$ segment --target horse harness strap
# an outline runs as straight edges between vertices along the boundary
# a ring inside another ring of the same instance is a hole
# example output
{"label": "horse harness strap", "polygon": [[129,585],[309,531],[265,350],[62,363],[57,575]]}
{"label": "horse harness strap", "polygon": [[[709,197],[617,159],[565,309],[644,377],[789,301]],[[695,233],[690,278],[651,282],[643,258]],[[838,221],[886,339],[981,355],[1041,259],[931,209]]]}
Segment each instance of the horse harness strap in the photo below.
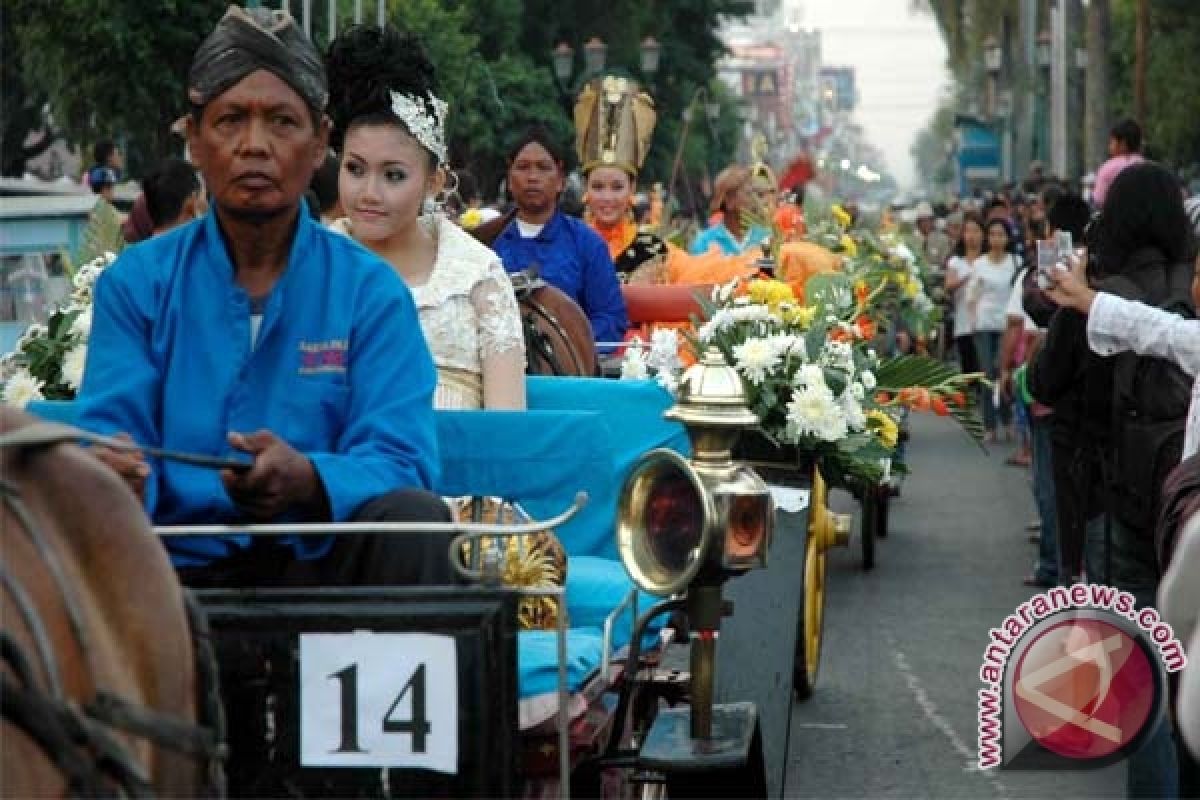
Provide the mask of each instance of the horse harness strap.
{"label": "horse harness strap", "polygon": [[[151,797],[150,781],[122,741],[106,729],[111,727],[175,751],[208,760],[210,785],[219,797],[224,795],[222,762],[225,756],[223,716],[216,718],[212,730],[134,704],[96,686],[94,700],[81,708],[64,694],[57,663],[46,630],[28,593],[0,563],[0,586],[13,598],[33,638],[38,657],[48,677],[49,692],[36,687],[32,665],[13,636],[0,630],[0,663],[8,664],[18,680],[0,670],[0,716],[28,734],[65,776],[70,796],[91,797],[112,797],[114,785],[130,797]],[[48,543],[14,484],[0,479],[0,498],[16,519],[54,579],[88,672],[94,676],[90,647],[78,601],[55,550]],[[0,435],[0,449],[46,447],[72,440],[69,427],[50,424],[35,424]],[[213,682],[212,648],[206,641],[197,654],[208,656],[198,667]],[[207,636],[206,620],[196,620],[197,609],[188,604],[189,627]],[[209,717],[213,716],[207,702],[203,702]]]}

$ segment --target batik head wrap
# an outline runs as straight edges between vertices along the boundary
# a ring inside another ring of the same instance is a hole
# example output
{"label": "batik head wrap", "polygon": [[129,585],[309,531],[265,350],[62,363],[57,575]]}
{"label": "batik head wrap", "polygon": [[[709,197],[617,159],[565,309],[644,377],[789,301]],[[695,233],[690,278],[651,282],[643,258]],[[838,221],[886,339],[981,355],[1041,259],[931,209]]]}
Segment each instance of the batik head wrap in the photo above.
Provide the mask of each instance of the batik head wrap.
{"label": "batik head wrap", "polygon": [[314,112],[325,110],[328,95],[326,75],[320,54],[287,11],[259,8],[244,9],[238,6],[231,6],[211,34],[201,43],[193,59],[188,78],[189,99],[193,106],[202,107],[253,72],[262,69],[273,73],[296,91]]}

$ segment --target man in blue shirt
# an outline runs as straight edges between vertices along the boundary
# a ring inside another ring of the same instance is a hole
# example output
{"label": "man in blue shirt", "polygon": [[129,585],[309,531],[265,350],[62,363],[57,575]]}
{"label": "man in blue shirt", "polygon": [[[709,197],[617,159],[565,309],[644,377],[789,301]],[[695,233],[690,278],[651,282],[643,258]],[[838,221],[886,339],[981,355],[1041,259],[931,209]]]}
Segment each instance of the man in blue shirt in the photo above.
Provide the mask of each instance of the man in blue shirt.
{"label": "man in blue shirt", "polygon": [[583,221],[563,214],[556,205],[564,184],[564,161],[558,147],[544,130],[535,128],[520,139],[510,154],[508,180],[517,208],[517,215],[492,244],[507,270],[514,273],[534,266],[542,278],[571,297],[589,318],[596,342],[617,342],[622,340],[628,327],[627,312],[613,263],[603,240]]}
{"label": "man in blue shirt", "polygon": [[[436,376],[410,294],[389,266],[348,238],[319,227],[303,209],[302,195],[326,152],[329,122],[322,112],[327,94],[321,58],[290,17],[262,9],[232,8],[196,53],[190,75],[188,145],[214,201],[206,217],[128,249],[97,282],[87,366],[80,398],[83,427],[104,433],[121,433],[144,445],[246,459],[247,469],[213,470],[102,450],[96,453],[127,480],[158,524],[239,522],[450,520],[445,503],[427,491],[436,480],[437,458],[432,402]],[[451,582],[445,537],[344,536],[320,538],[187,537],[165,543],[185,583],[196,585],[313,585]]]}

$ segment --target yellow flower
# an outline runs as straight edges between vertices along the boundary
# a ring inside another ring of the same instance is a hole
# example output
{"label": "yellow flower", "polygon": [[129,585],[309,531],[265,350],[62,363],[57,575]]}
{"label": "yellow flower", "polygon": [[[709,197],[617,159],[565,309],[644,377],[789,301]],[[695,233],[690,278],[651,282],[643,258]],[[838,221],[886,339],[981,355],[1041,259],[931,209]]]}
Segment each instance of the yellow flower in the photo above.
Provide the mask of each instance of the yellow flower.
{"label": "yellow flower", "polygon": [[885,412],[878,410],[870,410],[866,412],[867,426],[880,440],[883,445],[890,449],[895,448],[898,438],[898,426],[894,419]]}
{"label": "yellow flower", "polygon": [[857,246],[854,241],[849,235],[843,234],[841,238],[841,246],[844,252],[848,257],[853,258],[857,256]]}
{"label": "yellow flower", "polygon": [[832,215],[839,225],[844,228],[849,226],[851,222],[851,215],[843,209],[839,204],[833,204],[831,207],[831,211]]}
{"label": "yellow flower", "polygon": [[792,288],[787,283],[776,280],[765,280],[759,279],[750,281],[748,288],[749,297],[754,303],[766,305],[773,309],[777,308],[781,303],[794,302],[795,298]]}
{"label": "yellow flower", "polygon": [[471,208],[463,212],[459,219],[459,223],[462,228],[469,230],[479,225],[482,221],[482,215],[478,209]]}
{"label": "yellow flower", "polygon": [[802,329],[806,329],[812,324],[818,309],[814,306],[798,306],[788,311],[785,315],[785,321]]}
{"label": "yellow flower", "polygon": [[920,286],[919,282],[916,279],[909,276],[904,285],[904,292],[906,297],[910,299],[915,298],[919,292]]}

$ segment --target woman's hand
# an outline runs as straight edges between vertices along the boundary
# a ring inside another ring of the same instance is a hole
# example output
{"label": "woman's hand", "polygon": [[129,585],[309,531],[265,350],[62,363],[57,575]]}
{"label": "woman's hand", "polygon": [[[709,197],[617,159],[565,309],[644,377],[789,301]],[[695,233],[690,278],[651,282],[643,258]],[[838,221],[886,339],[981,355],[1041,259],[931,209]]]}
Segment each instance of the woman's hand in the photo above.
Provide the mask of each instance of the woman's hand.
{"label": "woman's hand", "polygon": [[1061,307],[1072,308],[1084,314],[1088,314],[1097,293],[1088,286],[1086,272],[1086,251],[1068,258],[1069,269],[1063,269],[1059,264],[1048,273],[1052,284],[1044,292]]}

